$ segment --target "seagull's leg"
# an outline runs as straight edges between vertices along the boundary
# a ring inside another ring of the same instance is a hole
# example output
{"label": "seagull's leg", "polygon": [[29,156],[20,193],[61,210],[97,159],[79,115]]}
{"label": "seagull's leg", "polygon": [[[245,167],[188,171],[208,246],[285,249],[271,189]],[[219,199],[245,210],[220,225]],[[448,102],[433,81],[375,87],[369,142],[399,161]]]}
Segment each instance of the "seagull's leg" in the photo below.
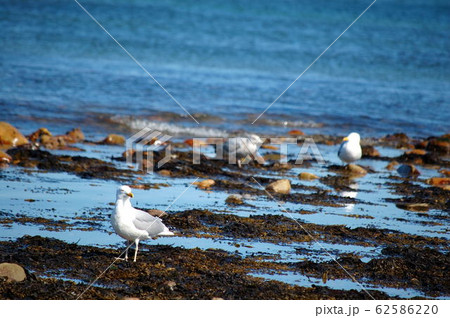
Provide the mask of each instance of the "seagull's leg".
{"label": "seagull's leg", "polygon": [[128,261],[128,251],[130,247],[130,241],[127,240],[127,244],[126,242],[127,245],[125,255],[125,260]]}
{"label": "seagull's leg", "polygon": [[129,246],[128,246],[130,242],[128,240],[126,244],[127,247],[125,251],[125,257],[123,258],[120,257],[116,257],[116,260],[121,261],[127,261],[128,259],[128,250]]}
{"label": "seagull's leg", "polygon": [[139,239],[136,239],[135,242],[135,249],[134,262],[136,262],[137,255],[138,251]]}

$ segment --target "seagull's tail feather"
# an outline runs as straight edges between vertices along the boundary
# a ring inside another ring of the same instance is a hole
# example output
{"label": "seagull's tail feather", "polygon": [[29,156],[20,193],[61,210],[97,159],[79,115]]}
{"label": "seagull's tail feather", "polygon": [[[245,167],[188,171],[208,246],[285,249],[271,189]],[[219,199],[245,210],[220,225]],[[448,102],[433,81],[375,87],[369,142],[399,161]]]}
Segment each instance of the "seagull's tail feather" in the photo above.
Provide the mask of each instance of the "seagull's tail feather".
{"label": "seagull's tail feather", "polygon": [[169,231],[165,231],[158,234],[160,236],[171,236],[175,235],[173,232]]}
{"label": "seagull's tail feather", "polygon": [[174,233],[169,230],[166,226],[164,226],[164,230],[157,235],[162,236],[171,236],[175,235]]}

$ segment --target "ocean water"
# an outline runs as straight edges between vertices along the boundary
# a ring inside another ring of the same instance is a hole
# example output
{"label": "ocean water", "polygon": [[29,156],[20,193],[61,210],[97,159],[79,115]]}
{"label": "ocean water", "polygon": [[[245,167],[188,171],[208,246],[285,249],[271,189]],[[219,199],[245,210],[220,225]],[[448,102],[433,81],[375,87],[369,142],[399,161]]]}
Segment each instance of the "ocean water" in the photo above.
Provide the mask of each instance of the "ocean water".
{"label": "ocean water", "polygon": [[438,135],[449,131],[450,111],[450,38],[450,3],[446,1],[417,0],[407,1],[379,0],[252,126],[253,120],[287,88],[370,4],[372,0],[234,1],[217,1],[79,0],[82,5],[201,123],[197,126],[162,89],[120,49],[114,41],[72,0],[3,1],[0,7],[0,119],[11,122],[27,133],[43,125],[62,132],[75,126],[95,135],[120,129],[130,133],[148,123],[162,124],[169,133],[224,134],[238,130],[280,134],[297,127],[311,133],[345,134],[350,131],[358,131],[364,136],[378,136],[401,131],[413,136]]}

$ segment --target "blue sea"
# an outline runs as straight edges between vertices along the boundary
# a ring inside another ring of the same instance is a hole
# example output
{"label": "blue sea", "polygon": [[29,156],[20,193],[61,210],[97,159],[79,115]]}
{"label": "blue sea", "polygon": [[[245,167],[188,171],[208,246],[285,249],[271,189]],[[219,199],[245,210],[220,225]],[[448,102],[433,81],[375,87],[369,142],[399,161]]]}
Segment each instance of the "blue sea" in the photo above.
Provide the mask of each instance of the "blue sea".
{"label": "blue sea", "polygon": [[175,0],[159,1],[137,0],[79,0],[81,4],[155,77],[198,121],[198,126],[73,0],[2,1],[0,9],[0,120],[12,123],[27,134],[43,125],[61,133],[73,127],[79,127],[91,135],[104,135],[106,131],[132,131],[147,125],[155,125],[171,134],[198,135],[226,134],[241,130],[282,135],[292,129],[301,129],[309,133],[345,134],[356,130],[364,136],[380,136],[396,132],[404,132],[411,136],[439,135],[449,131],[450,113],[450,2],[427,0],[379,0],[346,32],[323,55],[257,122],[251,123],[371,4],[373,0],[231,1]]}

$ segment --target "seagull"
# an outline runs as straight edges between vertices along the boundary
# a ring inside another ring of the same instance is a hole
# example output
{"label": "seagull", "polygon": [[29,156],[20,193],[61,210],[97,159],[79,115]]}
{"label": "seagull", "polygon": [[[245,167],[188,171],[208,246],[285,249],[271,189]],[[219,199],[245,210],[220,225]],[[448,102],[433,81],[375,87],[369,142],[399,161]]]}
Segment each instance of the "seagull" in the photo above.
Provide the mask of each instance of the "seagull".
{"label": "seagull", "polygon": [[[121,237],[127,240],[127,244],[131,245],[134,241],[135,245],[134,263],[136,261],[138,250],[139,241],[152,238],[159,235],[166,236],[175,235],[162,222],[160,218],[151,215],[141,210],[132,207],[130,200],[134,196],[129,186],[122,185],[117,189],[116,198],[115,210],[111,218],[111,223],[116,233]],[[128,246],[125,253],[125,260],[128,260]]]}
{"label": "seagull", "polygon": [[348,135],[348,136],[344,138],[338,152],[338,156],[342,161],[346,163],[350,163],[360,159],[362,155],[362,150],[360,144],[360,136],[357,132],[353,132]]}
{"label": "seagull", "polygon": [[242,163],[249,155],[255,160],[259,162],[262,160],[264,162],[262,157],[256,155],[257,150],[263,142],[259,136],[252,133],[249,137],[240,137],[230,138],[226,140],[223,146],[223,153],[225,159],[227,156],[229,160],[232,164],[237,159],[238,168],[242,168]]}

